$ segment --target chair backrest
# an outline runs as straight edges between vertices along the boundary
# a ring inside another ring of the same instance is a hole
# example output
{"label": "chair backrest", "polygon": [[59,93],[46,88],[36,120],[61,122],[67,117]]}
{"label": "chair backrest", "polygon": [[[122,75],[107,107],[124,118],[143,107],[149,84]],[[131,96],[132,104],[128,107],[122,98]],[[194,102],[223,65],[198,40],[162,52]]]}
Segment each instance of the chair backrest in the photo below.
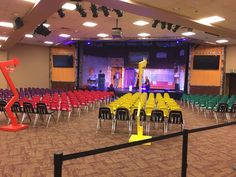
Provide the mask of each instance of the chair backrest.
{"label": "chair backrest", "polygon": [[219,103],[217,110],[217,112],[223,112],[221,113],[226,112],[228,111],[228,107],[227,103]]}
{"label": "chair backrest", "polygon": [[105,119],[103,120],[108,119],[112,119],[112,116],[110,108],[106,107],[100,107],[99,110],[99,117],[97,118],[101,119]]}
{"label": "chair backrest", "polygon": [[0,112],[4,112],[5,111],[5,107],[7,103],[5,102],[7,101],[1,100],[0,101]]}
{"label": "chair backrest", "polygon": [[12,112],[21,112],[21,107],[19,102],[15,102],[11,107]]}
{"label": "chair backrest", "polygon": [[[141,109],[140,112],[140,120],[142,121],[146,121],[146,113],[144,109]],[[138,109],[134,109],[133,112],[132,119],[135,120],[136,120],[136,116],[137,116]]]}
{"label": "chair backrest", "polygon": [[168,123],[173,124],[183,124],[183,120],[182,113],[181,111],[172,110],[171,112],[170,110],[168,121]]}
{"label": "chair backrest", "polygon": [[152,110],[151,115],[151,119],[150,120],[154,122],[163,123],[164,121],[164,114],[163,110]]}
{"label": "chair backrest", "polygon": [[122,120],[126,121],[129,120],[129,110],[126,108],[117,108],[116,111],[115,118],[118,120]]}
{"label": "chair backrest", "polygon": [[234,103],[231,107],[231,111],[232,113],[236,113],[236,103]]}
{"label": "chair backrest", "polygon": [[46,104],[44,103],[37,103],[36,108],[36,112],[39,114],[49,114],[47,108]]}
{"label": "chair backrest", "polygon": [[34,109],[32,104],[28,102],[23,102],[23,111],[26,113],[35,113]]}

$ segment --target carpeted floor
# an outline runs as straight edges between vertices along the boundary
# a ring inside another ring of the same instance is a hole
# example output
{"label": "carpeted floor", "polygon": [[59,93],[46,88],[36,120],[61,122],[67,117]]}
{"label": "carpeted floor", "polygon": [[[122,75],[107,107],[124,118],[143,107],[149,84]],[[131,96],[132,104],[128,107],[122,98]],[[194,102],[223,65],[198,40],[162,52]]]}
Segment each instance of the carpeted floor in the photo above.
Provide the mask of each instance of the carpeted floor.
{"label": "carpeted floor", "polygon": [[[29,129],[18,132],[0,132],[0,145],[1,149],[0,158],[0,177],[53,177],[53,154],[56,152],[62,152],[65,154],[78,152],[128,142],[129,137],[126,123],[119,123],[116,134],[111,135],[111,122],[105,122],[102,129],[96,134],[96,127],[98,111],[96,110],[88,113],[83,113],[79,119],[75,114],[68,123],[67,119],[62,119],[57,123],[51,122],[49,128],[45,128],[45,125],[38,124],[37,128],[30,127]],[[149,146],[139,146],[98,155],[63,162],[63,177],[161,177],[180,177],[181,165],[182,137],[178,137],[167,140],[156,142]],[[236,172],[231,168],[236,162],[236,130],[234,125],[229,127],[216,129],[199,133],[189,135],[188,163],[188,177],[232,177],[236,176]],[[204,116],[187,108],[183,108],[186,129],[216,124],[214,118],[204,118]],[[155,130],[152,126],[150,135],[155,136],[163,134],[161,130]],[[179,131],[179,127],[173,127],[172,132]],[[1,114],[1,124],[6,122]]]}

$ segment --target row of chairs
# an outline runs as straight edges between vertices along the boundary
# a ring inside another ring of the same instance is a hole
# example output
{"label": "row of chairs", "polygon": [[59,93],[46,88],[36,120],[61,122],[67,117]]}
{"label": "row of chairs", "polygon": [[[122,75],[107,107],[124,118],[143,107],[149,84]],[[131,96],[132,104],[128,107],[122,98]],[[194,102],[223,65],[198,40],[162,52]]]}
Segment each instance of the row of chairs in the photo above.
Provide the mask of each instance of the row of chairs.
{"label": "row of chairs", "polygon": [[229,99],[228,96],[222,95],[224,96],[218,95],[210,95],[202,94],[204,95],[196,94],[183,94],[181,101],[185,107],[186,105],[194,111],[197,110],[200,114],[202,111],[205,117],[210,116],[210,117],[213,116],[218,124],[218,119],[221,118],[225,119],[226,121],[230,121],[231,117],[235,117],[236,107],[236,96],[234,95],[232,95]]}
{"label": "row of chairs", "polygon": [[[35,117],[33,125],[35,128],[38,118],[41,118],[43,122],[44,120],[45,118],[47,123],[46,125],[48,127],[49,124],[52,117],[54,118],[53,112],[52,110],[48,110],[46,104],[44,103],[40,103],[40,102],[36,104],[36,108],[33,108],[33,107],[32,103],[26,102],[23,103],[23,107],[21,107],[19,102],[15,102],[12,106],[11,109],[13,113],[15,113],[16,116],[19,122],[23,123],[26,116],[28,117],[30,122],[32,122],[31,114],[35,114]],[[5,107],[7,103],[3,100],[0,100],[0,112],[2,112],[4,113],[6,118],[8,121],[9,124],[10,122],[10,118],[9,120],[5,110]],[[22,118],[20,121],[19,114],[23,114]]]}
{"label": "row of chairs", "polygon": [[[165,121],[164,112],[161,110],[152,110],[150,118],[148,118],[144,109],[141,109],[140,114],[140,118],[141,124],[146,126],[146,134],[149,134],[151,125],[151,122],[154,122],[156,129],[159,124],[162,124],[163,128],[163,132],[166,133],[171,125],[173,124],[177,124],[181,126],[181,130],[183,130],[184,124],[183,120],[182,113],[181,111],[175,110],[170,111],[167,121]],[[114,115],[109,107],[100,107],[99,112],[97,124],[97,132],[101,127],[103,122],[109,119],[112,123],[112,128],[111,132],[114,133],[116,129],[118,120],[119,121],[126,121],[128,125],[129,134],[133,133],[132,132],[133,126],[135,122],[138,109],[134,109],[133,113],[131,115],[129,109],[125,108],[117,108],[117,109]]]}
{"label": "row of chairs", "polygon": [[[46,115],[47,119],[47,125],[48,127],[51,117],[50,115],[57,113],[57,122],[61,116],[67,115],[68,121],[71,117],[72,111],[80,115],[81,110],[86,110],[88,113],[89,106],[94,109],[95,105],[96,104],[100,105],[100,102],[109,101],[113,94],[114,93],[99,91],[70,91],[68,92],[62,92],[60,96],[57,92],[52,95],[46,93],[42,98],[37,95],[30,99],[26,97],[21,100],[17,102],[12,106],[12,110],[16,115],[19,121],[24,122],[25,118],[29,118],[30,123],[32,119],[31,116],[35,114],[35,119],[34,126],[35,126],[39,117],[43,117],[40,115]],[[8,120],[5,110],[6,101],[0,99],[0,112],[4,113]],[[40,113],[36,110],[43,110],[37,106],[42,107],[43,104],[46,109]],[[23,114],[21,121],[18,114]]]}

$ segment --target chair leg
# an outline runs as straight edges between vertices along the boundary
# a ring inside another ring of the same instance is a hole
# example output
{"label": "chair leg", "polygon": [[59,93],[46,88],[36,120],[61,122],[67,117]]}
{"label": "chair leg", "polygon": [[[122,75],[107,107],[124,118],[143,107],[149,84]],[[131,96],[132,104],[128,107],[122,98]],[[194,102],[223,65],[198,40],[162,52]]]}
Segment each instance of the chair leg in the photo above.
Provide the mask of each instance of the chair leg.
{"label": "chair leg", "polygon": [[146,134],[149,135],[150,134],[150,130],[151,122],[150,120],[146,120]]}
{"label": "chair leg", "polygon": [[58,122],[61,115],[61,111],[59,109],[57,117],[57,122]]}
{"label": "chair leg", "polygon": [[11,123],[11,119],[9,118],[7,118],[7,124],[10,124]]}
{"label": "chair leg", "polygon": [[16,117],[19,122],[19,117],[16,111],[15,113]]}
{"label": "chair leg", "polygon": [[112,134],[114,134],[116,129],[117,122],[114,118],[112,121]]}
{"label": "chair leg", "polygon": [[24,112],[21,120],[21,125],[23,123],[26,116],[26,112],[25,114]]}
{"label": "chair leg", "polygon": [[36,114],[34,122],[33,127],[35,127],[38,119],[39,118],[39,114]]}
{"label": "chair leg", "polygon": [[68,122],[70,120],[71,114],[72,111],[69,111],[68,114]]}
{"label": "chair leg", "polygon": [[133,134],[132,133],[132,128],[133,130],[132,124],[132,120],[128,121],[129,123],[129,135]]}
{"label": "chair leg", "polygon": [[166,134],[168,130],[167,131],[168,127],[168,123],[164,122],[163,124],[164,128],[164,134]]}
{"label": "chair leg", "polygon": [[5,118],[8,119],[8,117],[5,111],[4,112]]}
{"label": "chair leg", "polygon": [[77,109],[78,113],[78,114],[80,118],[81,110],[79,107],[78,110]]}
{"label": "chair leg", "polygon": [[218,119],[217,114],[218,113],[214,112],[214,116],[216,120],[217,125],[218,123]]}
{"label": "chair leg", "polygon": [[47,126],[46,127],[48,128],[50,120],[52,116],[51,113],[49,116],[48,114]]}
{"label": "chair leg", "polygon": [[101,127],[101,119],[98,119],[97,123],[97,127],[96,132],[96,134]]}
{"label": "chair leg", "polygon": [[229,121],[230,123],[230,117],[229,113],[225,113],[225,115],[228,123]]}

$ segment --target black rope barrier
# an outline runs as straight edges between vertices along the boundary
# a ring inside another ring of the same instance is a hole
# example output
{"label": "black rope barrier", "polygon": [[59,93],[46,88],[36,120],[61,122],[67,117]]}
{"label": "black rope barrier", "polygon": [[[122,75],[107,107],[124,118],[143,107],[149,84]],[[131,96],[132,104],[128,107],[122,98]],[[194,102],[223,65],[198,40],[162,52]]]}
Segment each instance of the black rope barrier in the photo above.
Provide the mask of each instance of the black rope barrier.
{"label": "black rope barrier", "polygon": [[190,133],[194,133],[223,127],[228,126],[235,125],[236,121],[232,122],[230,122],[222,124],[214,125],[206,127],[195,128],[193,129],[187,130],[189,129],[184,129],[183,132],[178,132],[174,133],[151,138],[139,141],[131,142],[132,143],[127,143],[105,147],[97,149],[85,151],[77,153],[63,155],[63,153],[54,153],[54,177],[62,177],[62,169],[63,161],[70,160],[83,157],[99,154],[113,151],[126,148],[133,147],[139,145],[141,145],[147,143],[154,142],[171,138],[176,137],[183,135],[182,152],[182,164],[181,175],[182,177],[186,177],[187,175],[187,163],[188,143],[188,134]]}

